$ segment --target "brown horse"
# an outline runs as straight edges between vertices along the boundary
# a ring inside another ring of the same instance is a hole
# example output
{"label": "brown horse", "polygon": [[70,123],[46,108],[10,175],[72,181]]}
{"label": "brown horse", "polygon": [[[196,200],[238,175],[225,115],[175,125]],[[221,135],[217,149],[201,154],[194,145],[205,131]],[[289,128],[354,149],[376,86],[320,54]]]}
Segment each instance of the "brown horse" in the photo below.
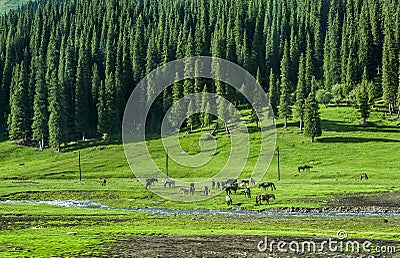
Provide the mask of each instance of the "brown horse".
{"label": "brown horse", "polygon": [[275,200],[275,195],[273,194],[264,194],[256,196],[256,204],[259,204],[260,203],[261,205],[263,200],[267,202],[268,206],[269,204],[269,199],[271,198]]}
{"label": "brown horse", "polygon": [[367,180],[368,180],[368,175],[366,173],[362,173],[360,177],[360,180],[364,179],[363,178]]}

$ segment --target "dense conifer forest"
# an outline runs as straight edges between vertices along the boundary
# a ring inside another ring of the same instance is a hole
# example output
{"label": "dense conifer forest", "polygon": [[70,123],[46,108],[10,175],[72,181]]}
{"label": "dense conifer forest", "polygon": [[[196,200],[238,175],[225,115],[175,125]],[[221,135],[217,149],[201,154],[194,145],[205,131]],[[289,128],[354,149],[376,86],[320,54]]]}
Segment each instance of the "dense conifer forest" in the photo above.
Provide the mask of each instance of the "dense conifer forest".
{"label": "dense conifer forest", "polygon": [[[11,140],[36,140],[40,148],[49,147],[59,148],[68,141],[108,134],[119,134],[126,101],[137,83],[148,73],[160,65],[179,58],[201,55],[220,57],[239,64],[255,76],[267,93],[276,116],[286,119],[295,118],[311,137],[318,136],[321,129],[307,122],[314,121],[313,116],[318,116],[316,99],[320,104],[351,102],[360,112],[360,118],[367,119],[372,103],[377,99],[382,98],[389,114],[396,115],[400,101],[400,5],[398,0],[157,0],[91,0],[71,0],[65,1],[43,0],[36,3],[30,3],[0,17],[0,130]],[[159,97],[148,122],[156,128],[161,116],[172,104],[186,94],[205,91],[218,93],[238,105],[247,105],[240,95],[224,84],[197,78],[174,84]],[[207,125],[210,121],[210,115],[198,116],[188,120],[188,125]]]}

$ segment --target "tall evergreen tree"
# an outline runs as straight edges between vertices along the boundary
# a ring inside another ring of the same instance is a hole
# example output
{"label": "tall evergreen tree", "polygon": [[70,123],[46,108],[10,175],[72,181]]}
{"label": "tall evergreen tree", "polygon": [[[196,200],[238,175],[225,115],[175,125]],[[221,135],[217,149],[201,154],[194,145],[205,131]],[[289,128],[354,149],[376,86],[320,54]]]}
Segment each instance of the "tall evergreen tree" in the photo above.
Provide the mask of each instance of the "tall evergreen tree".
{"label": "tall evergreen tree", "polygon": [[48,123],[49,131],[49,143],[51,147],[56,148],[60,153],[62,144],[67,142],[67,138],[65,105],[64,90],[61,86],[58,79],[59,53],[59,36],[57,31],[55,31],[51,34],[49,45],[47,50],[46,65],[47,67],[46,80],[49,90],[49,119]]}
{"label": "tall evergreen tree", "polygon": [[[396,46],[393,33],[390,25],[386,25],[385,30],[384,43],[383,48],[382,71],[382,78],[383,98],[388,108],[390,116],[394,110],[394,105],[396,98],[396,94],[398,86],[398,60],[396,56]],[[389,23],[389,17],[387,21]]]}
{"label": "tall evergreen tree", "polygon": [[292,113],[291,102],[290,85],[289,76],[289,55],[288,44],[286,41],[285,45],[285,49],[283,58],[281,62],[281,80],[280,85],[281,91],[280,102],[279,111],[280,117],[284,119],[284,127],[286,130],[287,126],[287,120],[291,118]]}
{"label": "tall evergreen tree", "polygon": [[79,51],[78,63],[76,75],[76,80],[75,103],[75,124],[77,129],[82,135],[82,140],[85,140],[90,130],[90,123],[92,114],[91,112],[92,99],[91,86],[92,84],[90,76],[90,72],[89,51],[86,46],[82,36]]}
{"label": "tall evergreen tree", "polygon": [[302,131],[303,127],[303,123],[305,108],[305,101],[307,97],[306,83],[305,72],[305,61],[304,56],[305,55],[301,54],[299,68],[299,72],[297,85],[296,96],[296,108],[297,114],[299,118],[299,128],[300,132]]}
{"label": "tall evergreen tree", "polygon": [[369,87],[370,82],[368,82],[368,72],[367,67],[364,67],[363,78],[361,83],[357,86],[356,91],[356,103],[358,110],[360,113],[362,121],[363,126],[367,125],[366,121],[370,114],[371,104],[373,103],[370,103],[371,97],[369,97]]}
{"label": "tall evergreen tree", "polygon": [[28,85],[28,78],[26,68],[24,62],[20,63],[22,64],[17,64],[13,70],[13,78],[10,89],[10,113],[8,121],[8,127],[9,136],[11,140],[23,139],[27,140],[28,136],[28,116],[27,118],[28,110],[27,104],[28,92],[27,93]]}
{"label": "tall evergreen tree", "polygon": [[48,121],[49,117],[48,110],[48,90],[45,79],[45,75],[43,58],[40,56],[36,56],[33,60],[33,67],[36,71],[35,82],[35,88],[34,103],[33,107],[34,111],[32,130],[33,134],[32,137],[38,141],[39,145],[39,150],[43,150],[47,144],[48,134]]}
{"label": "tall evergreen tree", "polygon": [[305,136],[311,137],[311,142],[315,142],[315,137],[318,137],[322,135],[321,121],[320,118],[319,111],[319,107],[317,102],[315,98],[315,86],[316,82],[314,77],[312,83],[312,89],[305,103],[305,114],[304,121],[305,123],[304,128],[304,132]]}
{"label": "tall evergreen tree", "polygon": [[280,92],[279,85],[277,81],[276,77],[273,72],[272,67],[270,72],[269,79],[269,87],[268,96],[269,102],[273,110],[274,114],[274,116],[278,116],[278,107],[280,102],[279,97],[280,99]]}

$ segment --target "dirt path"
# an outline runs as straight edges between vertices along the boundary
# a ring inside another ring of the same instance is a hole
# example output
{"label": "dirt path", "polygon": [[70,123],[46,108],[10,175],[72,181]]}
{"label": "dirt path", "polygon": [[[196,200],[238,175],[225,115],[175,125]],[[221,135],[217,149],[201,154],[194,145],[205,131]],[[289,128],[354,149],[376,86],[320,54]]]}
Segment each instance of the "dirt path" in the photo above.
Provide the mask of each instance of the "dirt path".
{"label": "dirt path", "polygon": [[[331,241],[339,241],[336,243],[332,243],[331,248],[327,243],[323,244],[323,241],[329,241],[329,238],[304,237],[270,237],[243,235],[210,235],[208,236],[137,236],[114,243],[110,243],[105,246],[108,250],[108,255],[112,257],[173,257],[177,258],[196,257],[214,257],[218,258],[227,257],[269,257],[274,258],[299,257],[315,257],[319,258],[332,257],[400,257],[400,242],[390,241],[359,239],[344,240],[334,239]],[[357,246],[358,242],[361,249],[365,242],[368,246],[368,241],[373,244],[367,248],[372,250],[350,252],[352,248]],[[379,254],[372,254],[373,246],[385,247],[386,252]],[[277,249],[279,240],[286,244],[280,248],[287,251]],[[389,250],[389,247],[397,247],[395,251]],[[312,244],[309,250],[309,243],[315,243],[315,250]],[[345,251],[347,245],[350,251]],[[341,241],[344,248],[341,248]],[[297,250],[296,242],[299,245]]]}

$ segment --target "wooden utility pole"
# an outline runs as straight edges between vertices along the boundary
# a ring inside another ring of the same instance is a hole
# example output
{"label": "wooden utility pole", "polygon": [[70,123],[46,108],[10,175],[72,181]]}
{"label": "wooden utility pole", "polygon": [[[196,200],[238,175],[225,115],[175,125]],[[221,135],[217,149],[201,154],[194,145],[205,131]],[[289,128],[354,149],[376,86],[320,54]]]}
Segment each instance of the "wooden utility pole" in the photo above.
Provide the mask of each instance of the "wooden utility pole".
{"label": "wooden utility pole", "polygon": [[278,145],[277,149],[277,153],[278,163],[278,182],[280,179],[280,149]]}
{"label": "wooden utility pole", "polygon": [[82,176],[81,165],[81,158],[80,151],[78,151],[78,162],[80,177],[80,182],[82,180]]}
{"label": "wooden utility pole", "polygon": [[166,148],[166,176],[168,177],[169,176],[168,173],[168,151]]}

